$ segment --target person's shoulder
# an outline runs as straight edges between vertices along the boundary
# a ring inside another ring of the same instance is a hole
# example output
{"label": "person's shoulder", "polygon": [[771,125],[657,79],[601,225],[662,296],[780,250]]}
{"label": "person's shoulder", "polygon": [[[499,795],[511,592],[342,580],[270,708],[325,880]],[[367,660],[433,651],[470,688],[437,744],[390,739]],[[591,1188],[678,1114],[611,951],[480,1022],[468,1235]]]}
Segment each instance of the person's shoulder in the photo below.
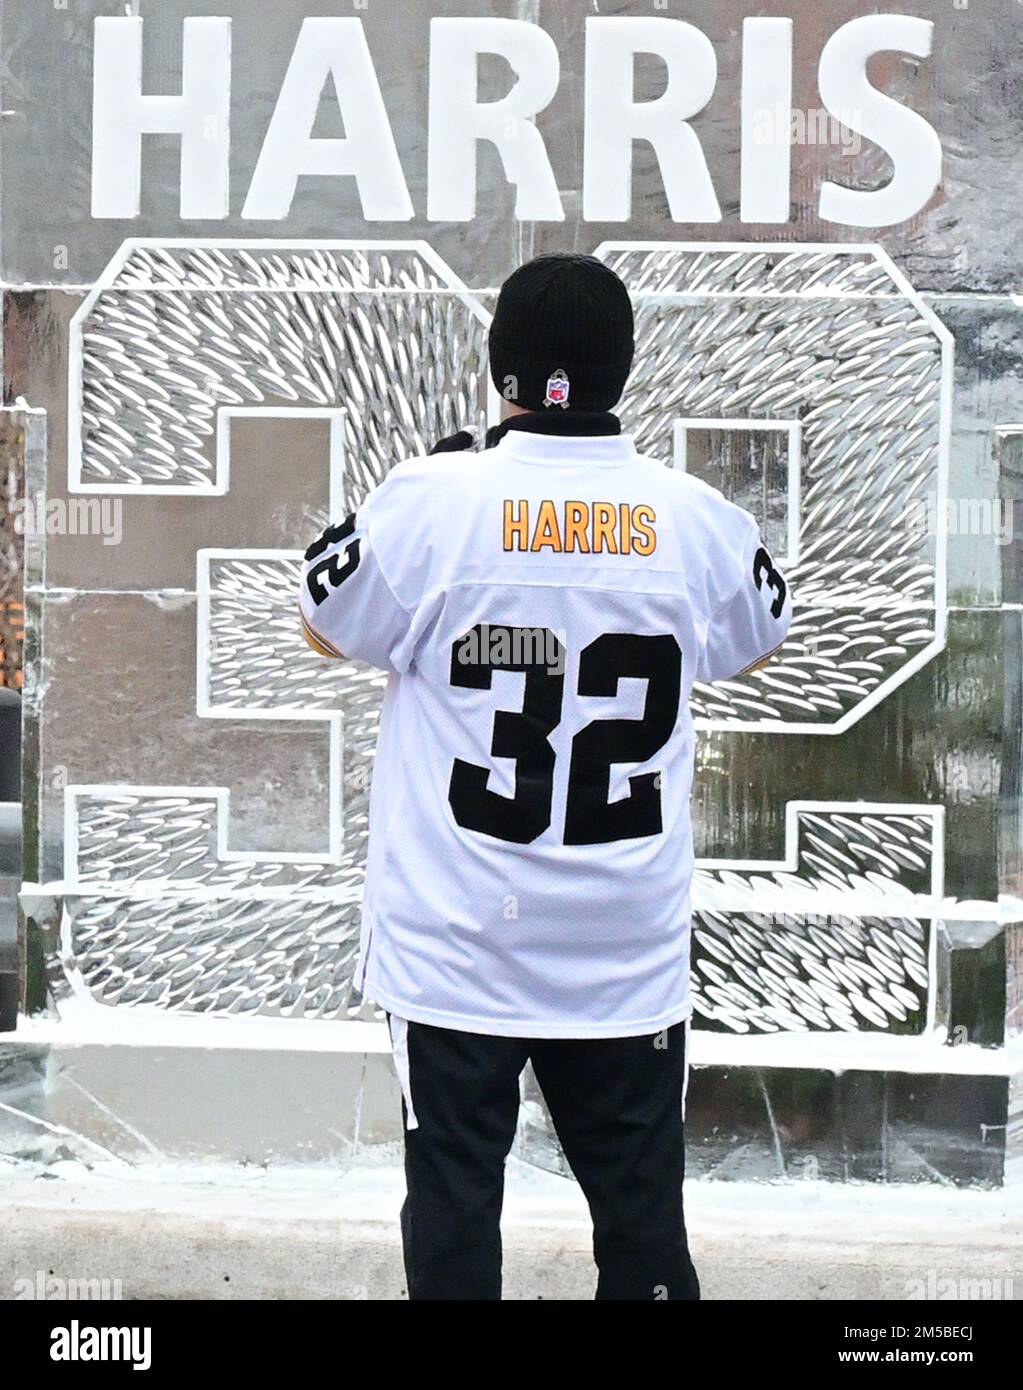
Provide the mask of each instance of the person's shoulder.
{"label": "person's shoulder", "polygon": [[418,454],[407,456],[394,463],[386,477],[376,490],[378,492],[385,487],[406,491],[418,486],[424,486],[449,472],[455,466],[465,459],[465,453],[432,455]]}
{"label": "person's shoulder", "polygon": [[371,518],[399,511],[413,513],[427,506],[432,508],[441,499],[458,490],[479,466],[479,455],[471,450],[464,452],[409,456],[395,463],[387,475],[370,493],[363,504]]}

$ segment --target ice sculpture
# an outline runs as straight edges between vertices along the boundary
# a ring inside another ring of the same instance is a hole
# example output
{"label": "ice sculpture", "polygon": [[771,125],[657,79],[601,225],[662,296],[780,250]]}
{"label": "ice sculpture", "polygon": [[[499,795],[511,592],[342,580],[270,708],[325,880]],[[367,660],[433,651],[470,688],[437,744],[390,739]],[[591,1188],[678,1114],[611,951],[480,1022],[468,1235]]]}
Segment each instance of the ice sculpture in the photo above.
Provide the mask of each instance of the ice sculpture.
{"label": "ice sculpture", "polygon": [[[69,1036],[123,1049],[116,1076],[91,1052],[96,1096],[171,1153],[331,1154],[328,1129],[359,1142],[396,1133],[381,1030],[350,984],[381,678],[354,663],[330,668],[303,647],[291,609],[296,556],[329,513],[348,511],[398,458],[488,414],[484,336],[494,288],[519,258],[548,247],[598,248],[629,282],[638,312],[639,356],[622,413],[642,449],[721,486],[757,513],[792,575],[799,612],[781,660],[762,674],[696,691],[702,742],[697,786],[696,1077],[689,1099],[694,1171],[1005,1182],[1018,1159],[1021,897],[1021,568],[1010,508],[1020,494],[1023,418],[1013,160],[986,53],[1019,42],[989,13],[936,24],[927,61],[877,60],[879,87],[924,114],[945,143],[943,192],[915,219],[875,234],[820,220],[818,191],[823,178],[883,188],[891,170],[869,141],[852,156],[805,143],[786,150],[793,218],[783,226],[743,223],[725,198],[736,142],[723,95],[739,86],[742,47],[720,5],[693,11],[719,58],[721,97],[700,123],[701,145],[721,196],[722,222],[681,228],[670,219],[656,165],[636,159],[631,220],[591,224],[572,181],[584,31],[569,7],[537,7],[560,52],[561,84],[543,126],[567,221],[520,225],[501,165],[481,154],[475,219],[435,223],[423,214],[426,0],[413,0],[398,23],[370,10],[364,18],[417,215],[408,225],[369,227],[351,190],[301,181],[285,225],[226,218],[179,225],[179,169],[146,144],[139,221],[88,218],[85,77],[71,74],[56,132],[28,119],[4,145],[5,187],[33,189],[36,206],[3,210],[9,429],[23,431],[18,488],[65,519],[26,534],[24,947],[28,1006],[43,1031],[31,1067]],[[259,105],[278,90],[304,7],[285,4],[266,17],[271,42],[237,52],[231,81]],[[26,6],[4,4],[6,58],[66,73],[68,43]],[[108,1122],[60,1087],[58,1066],[37,1105],[91,1132]],[[257,1130],[235,1098],[270,1073],[282,1101]],[[267,123],[248,119],[232,133],[231,158],[251,176]],[[530,1110],[521,1150],[543,1163],[559,1163],[540,1111]],[[203,1100],[186,1110],[152,1079],[156,1061]],[[62,20],[82,52],[100,3]],[[162,6],[161,54],[190,6]],[[795,90],[808,100],[817,74],[796,53]],[[845,23],[849,7],[819,6],[822,35]],[[289,1097],[297,1091],[310,1108],[299,1138]],[[503,8],[482,0],[463,11],[496,16]],[[744,168],[755,152],[743,113]],[[480,92],[501,93],[488,69]]]}

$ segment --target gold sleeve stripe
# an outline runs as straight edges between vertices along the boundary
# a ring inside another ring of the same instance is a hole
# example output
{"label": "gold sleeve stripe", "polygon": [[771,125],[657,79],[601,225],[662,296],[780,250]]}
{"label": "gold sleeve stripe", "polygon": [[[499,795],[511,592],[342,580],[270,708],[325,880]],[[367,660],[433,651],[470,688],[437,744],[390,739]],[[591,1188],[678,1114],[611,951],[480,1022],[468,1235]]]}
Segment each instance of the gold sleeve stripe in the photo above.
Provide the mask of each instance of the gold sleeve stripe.
{"label": "gold sleeve stripe", "polygon": [[314,629],[300,610],[300,617],[303,636],[310,647],[321,655],[335,659],[344,659],[344,654]]}
{"label": "gold sleeve stripe", "polygon": [[752,673],[767,666],[782,649],[783,643],[775,648],[739,673],[736,678]]}

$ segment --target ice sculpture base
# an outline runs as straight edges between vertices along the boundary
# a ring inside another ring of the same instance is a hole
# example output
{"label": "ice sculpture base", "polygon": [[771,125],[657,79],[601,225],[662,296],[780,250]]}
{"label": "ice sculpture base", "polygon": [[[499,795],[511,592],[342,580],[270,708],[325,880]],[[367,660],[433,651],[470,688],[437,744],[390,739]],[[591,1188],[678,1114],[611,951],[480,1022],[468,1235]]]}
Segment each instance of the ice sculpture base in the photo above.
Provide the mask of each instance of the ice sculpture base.
{"label": "ice sculpture base", "polygon": [[[344,1166],[364,1161],[400,1139],[399,1094],[383,1024],[305,1022],[283,1037],[280,1020],[192,1018],[136,1011],[127,1031],[123,1012],[76,1007],[70,1000],[61,1019],[21,1019],[18,1032],[0,1043],[0,1153],[50,1164],[71,1156],[85,1163],[159,1161],[277,1166],[302,1163]],[[1023,1048],[946,1047],[929,1038],[799,1035],[747,1038],[701,1032],[692,1034],[693,1068],[687,1102],[690,1176],[721,1180],[931,1183],[981,1187],[1011,1186],[1021,1178]],[[534,1081],[527,1071],[515,1155],[536,1169],[568,1173]]]}

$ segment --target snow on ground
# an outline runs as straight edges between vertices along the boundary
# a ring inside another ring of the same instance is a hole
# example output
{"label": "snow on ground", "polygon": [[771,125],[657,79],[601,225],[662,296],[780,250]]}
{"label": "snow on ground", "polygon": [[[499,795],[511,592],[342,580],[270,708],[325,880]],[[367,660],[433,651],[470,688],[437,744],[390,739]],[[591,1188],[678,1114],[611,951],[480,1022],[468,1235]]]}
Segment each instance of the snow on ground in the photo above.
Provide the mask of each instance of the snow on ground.
{"label": "snow on ground", "polygon": [[[268,1217],[374,1223],[395,1221],[403,1190],[399,1145],[360,1149],[358,1163],[344,1168],[322,1165],[266,1167],[207,1164],[122,1163],[106,1159],[87,1164],[71,1158],[46,1162],[0,1161],[0,1205],[85,1211],[183,1213],[220,1218]],[[719,1236],[777,1232],[838,1239],[877,1240],[1004,1243],[1008,1249],[1023,1242],[1023,1194],[1012,1190],[971,1190],[924,1185],[837,1184],[797,1180],[777,1183],[727,1182],[690,1182],[685,1190],[690,1228]],[[508,1166],[506,1217],[513,1224],[556,1226],[586,1224],[586,1206],[574,1182],[512,1158]]]}

